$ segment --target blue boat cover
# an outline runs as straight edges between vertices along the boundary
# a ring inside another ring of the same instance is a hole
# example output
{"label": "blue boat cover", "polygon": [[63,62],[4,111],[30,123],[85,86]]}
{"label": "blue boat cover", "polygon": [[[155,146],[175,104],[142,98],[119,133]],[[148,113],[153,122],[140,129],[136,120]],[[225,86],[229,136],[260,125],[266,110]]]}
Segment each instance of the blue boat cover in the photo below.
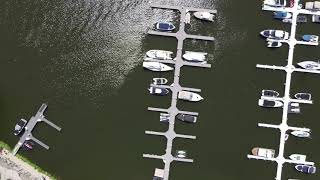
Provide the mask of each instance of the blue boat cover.
{"label": "blue boat cover", "polygon": [[312,40],[313,36],[311,35],[303,35],[302,38],[304,41],[308,41]]}
{"label": "blue boat cover", "polygon": [[287,16],[287,12],[283,12],[279,11],[280,12],[275,12],[275,18],[283,18]]}
{"label": "blue boat cover", "polygon": [[172,28],[170,24],[168,23],[159,23],[159,28],[161,29],[168,30]]}

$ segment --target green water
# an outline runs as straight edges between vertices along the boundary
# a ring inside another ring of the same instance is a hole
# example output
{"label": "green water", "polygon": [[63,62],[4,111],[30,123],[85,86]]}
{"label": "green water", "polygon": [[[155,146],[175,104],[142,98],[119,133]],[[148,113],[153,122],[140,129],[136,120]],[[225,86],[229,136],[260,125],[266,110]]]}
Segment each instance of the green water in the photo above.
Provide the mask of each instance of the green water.
{"label": "green water", "polygon": [[[166,139],[143,134],[145,130],[166,131],[167,125],[159,123],[159,113],[146,111],[148,106],[160,107],[164,108],[170,106],[170,97],[156,97],[148,95],[147,89],[151,78],[160,75],[172,80],[173,73],[153,73],[142,70],[142,58],[148,49],[157,49],[174,50],[176,46],[176,39],[150,36],[145,34],[155,21],[166,20],[178,23],[179,15],[171,11],[148,9],[149,1],[127,0],[91,1],[87,0],[47,1],[32,1],[2,0],[0,4],[0,128],[0,138],[12,146],[18,141],[12,130],[18,118],[31,118],[44,101],[49,107],[45,114],[47,118],[63,128],[61,134],[44,124],[39,124],[33,134],[51,147],[49,151],[39,147],[32,152],[19,152],[60,179],[77,179],[138,180],[151,179],[154,169],[163,167],[162,161],[141,158],[143,153],[164,154]],[[257,146],[278,149],[279,132],[275,130],[258,128],[257,123],[262,122],[279,124],[281,120],[281,109],[262,109],[256,105],[262,89],[274,89],[283,94],[284,88],[285,73],[280,71],[263,70],[255,68],[256,63],[282,65],[286,64],[288,45],[272,50],[266,48],[266,42],[257,35],[262,30],[271,28],[290,30],[290,25],[273,20],[271,12],[261,12],[261,1],[248,2],[233,0],[216,0],[164,1],[152,1],[163,4],[192,6],[218,10],[217,22],[211,24],[192,20],[191,26],[186,31],[190,33],[214,36],[217,40],[214,44],[188,40],[185,45],[186,50],[195,50],[208,52],[209,61],[212,65],[212,69],[201,69],[186,67],[182,69],[181,84],[188,87],[201,88],[204,101],[197,103],[178,102],[179,109],[200,112],[198,123],[193,125],[176,122],[176,133],[196,135],[198,140],[189,140],[175,139],[173,149],[187,149],[189,157],[196,161],[191,164],[173,162],[170,177],[174,180],[216,179],[231,180],[246,180],[250,179],[269,180],[276,176],[276,164],[271,162],[252,160],[246,158],[252,147]],[[318,139],[320,135],[318,117],[318,110],[320,106],[320,88],[317,75],[294,73],[291,94],[302,91],[312,93],[314,105],[302,105],[302,113],[298,115],[289,115],[289,124],[313,129],[311,140],[303,140],[290,137],[286,144],[285,154],[297,153],[306,154],[308,160],[318,163],[320,159]],[[294,61],[318,59],[319,47],[309,47],[297,46]],[[304,175],[295,171],[293,165],[286,164],[283,173],[283,179],[293,178],[314,180],[319,179],[319,175]],[[298,34],[318,34],[319,24],[308,23],[298,26]]]}

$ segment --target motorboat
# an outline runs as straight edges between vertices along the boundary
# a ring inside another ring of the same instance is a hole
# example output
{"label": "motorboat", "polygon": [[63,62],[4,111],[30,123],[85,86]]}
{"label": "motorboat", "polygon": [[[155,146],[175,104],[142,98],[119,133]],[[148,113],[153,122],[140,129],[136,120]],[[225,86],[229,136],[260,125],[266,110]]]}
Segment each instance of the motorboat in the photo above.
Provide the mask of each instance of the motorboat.
{"label": "motorboat", "polygon": [[180,158],[186,158],[187,154],[186,151],[182,150],[177,150],[175,154],[175,157]]}
{"label": "motorboat", "polygon": [[262,90],[262,95],[261,96],[276,97],[280,96],[278,95],[280,94],[276,91],[272,90]]}
{"label": "motorboat", "polygon": [[309,93],[297,93],[293,96],[297,99],[304,100],[311,100],[311,94]]}
{"label": "motorboat", "polygon": [[302,38],[303,41],[317,43],[319,38],[318,36],[314,35],[303,35]]}
{"label": "motorboat", "polygon": [[151,87],[148,89],[150,94],[162,96],[167,95],[169,92],[169,90],[165,88],[153,87]]}
{"label": "motorboat", "polygon": [[169,122],[170,114],[166,113],[160,113],[160,122],[167,122],[165,123]]}
{"label": "motorboat", "polygon": [[288,19],[292,17],[292,14],[288,12],[282,11],[276,11],[278,12],[274,12],[274,18],[279,19]]}
{"label": "motorboat", "polygon": [[164,178],[164,171],[165,170],[161,169],[156,168],[154,174],[154,175],[152,180],[163,180]]}
{"label": "motorboat", "polygon": [[320,2],[319,1],[315,1],[313,2],[306,2],[305,7],[305,9],[313,11],[319,11],[320,9]]}
{"label": "motorboat", "polygon": [[24,119],[20,119],[15,126],[14,131],[14,135],[16,136],[20,134],[24,129],[27,123],[28,122]]}
{"label": "motorboat", "polygon": [[285,141],[287,141],[289,137],[289,134],[286,133],[285,136]]}
{"label": "motorboat", "polygon": [[150,50],[146,52],[146,56],[145,56],[144,60],[146,60],[146,61],[155,59],[160,60],[173,60],[173,57],[172,59],[173,52],[169,51],[161,50]]}
{"label": "motorboat", "polygon": [[258,104],[259,106],[264,107],[281,107],[283,106],[283,102],[275,100],[271,100],[259,99]]}
{"label": "motorboat", "polygon": [[178,117],[176,118],[184,122],[191,123],[196,123],[197,119],[197,117],[192,115],[183,114],[179,114],[175,117]]}
{"label": "motorboat", "polygon": [[34,145],[34,143],[30,141],[26,141],[23,143],[23,147],[24,147],[29,150],[32,150]]}
{"label": "motorboat", "polygon": [[273,41],[268,41],[267,43],[267,47],[270,48],[278,48],[282,46],[282,43],[281,42]]}
{"label": "motorboat", "polygon": [[[302,15],[298,15],[297,18],[296,22],[299,23],[306,23],[308,18],[306,17],[308,16]],[[288,18],[290,19],[282,19],[282,22],[287,23],[292,23],[292,18]]]}
{"label": "motorboat", "polygon": [[266,38],[273,39],[281,40],[285,40],[289,39],[289,33],[282,30],[263,30],[265,31],[261,31],[260,34],[262,36]]}
{"label": "motorboat", "polygon": [[176,28],[175,27],[172,23],[166,22],[159,22],[155,24],[156,31],[157,30],[162,31],[172,31]]}
{"label": "motorboat", "polygon": [[312,15],[312,22],[319,23],[320,21],[320,15]]}
{"label": "motorboat", "polygon": [[197,18],[203,20],[209,21],[213,21],[214,16],[215,15],[208,12],[195,12],[193,15]]}
{"label": "motorboat", "polygon": [[305,131],[300,131],[296,130],[298,131],[292,131],[291,134],[297,137],[304,138],[309,138],[310,137],[310,133]]}
{"label": "motorboat", "polygon": [[276,7],[285,7],[286,5],[286,0],[283,0],[282,4],[281,1],[282,0],[264,0],[263,5],[267,6]]}
{"label": "motorboat", "polygon": [[296,114],[300,113],[300,110],[299,103],[291,102],[288,104],[288,113],[296,113]]}
{"label": "motorboat", "polygon": [[153,84],[156,85],[164,85],[169,81],[165,78],[153,78]]}
{"label": "motorboat", "polygon": [[320,68],[320,64],[319,62],[309,61],[304,61],[297,63],[297,65],[305,69],[312,70],[319,70]]}
{"label": "motorboat", "polygon": [[303,165],[296,165],[295,168],[297,171],[309,174],[314,174],[316,172],[316,168],[315,166]]}
{"label": "motorboat", "polygon": [[276,151],[272,149],[268,149],[259,147],[256,147],[251,150],[253,151],[251,151],[253,155],[261,157],[270,158],[274,158],[275,152]]}
{"label": "motorboat", "polygon": [[186,52],[183,56],[184,59],[188,61],[199,62],[204,62],[206,58],[207,53],[202,52],[198,52],[186,51]]}
{"label": "motorboat", "polygon": [[178,98],[182,100],[192,101],[194,102],[199,101],[204,99],[198,94],[193,92],[185,91],[179,91],[178,94]]}
{"label": "motorboat", "polygon": [[143,67],[149,70],[154,71],[160,72],[163,71],[169,71],[173,70],[173,68],[169,66],[162,63],[156,62],[143,62]]}
{"label": "motorboat", "polygon": [[298,154],[293,154],[288,157],[292,160],[299,161],[306,161],[306,155]]}

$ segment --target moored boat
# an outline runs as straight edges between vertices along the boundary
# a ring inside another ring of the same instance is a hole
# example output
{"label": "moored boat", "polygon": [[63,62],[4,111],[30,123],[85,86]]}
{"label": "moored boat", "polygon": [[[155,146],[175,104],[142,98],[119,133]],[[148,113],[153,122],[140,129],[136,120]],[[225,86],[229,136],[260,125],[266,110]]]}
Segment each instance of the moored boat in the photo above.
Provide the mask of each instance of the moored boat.
{"label": "moored boat", "polygon": [[253,151],[251,151],[253,155],[261,157],[270,158],[274,158],[275,152],[276,151],[272,149],[268,149],[259,147],[256,147],[251,150]]}
{"label": "moored boat", "polygon": [[169,122],[170,114],[166,113],[160,113],[160,122],[167,122],[165,123]]}
{"label": "moored boat", "polygon": [[198,94],[193,92],[185,91],[179,91],[178,94],[178,98],[182,100],[192,101],[194,102],[199,101],[204,99]]}
{"label": "moored boat", "polygon": [[274,18],[279,19],[288,19],[292,17],[292,14],[288,12],[282,11],[277,11],[275,12],[274,13]]}
{"label": "moored boat", "polygon": [[172,31],[176,28],[175,27],[172,23],[166,22],[159,22],[155,24],[156,31],[157,30],[162,31]]}
{"label": "moored boat", "polygon": [[173,68],[169,66],[162,63],[156,62],[143,62],[143,67],[149,70],[154,71],[158,71],[156,72],[163,71],[169,71],[173,70]]}
{"label": "moored boat", "polygon": [[170,51],[160,50],[150,50],[146,52],[146,56],[145,56],[144,60],[150,60],[154,59],[161,60],[173,60],[172,56],[173,54],[174,53]]}
{"label": "moored boat", "polygon": [[281,1],[282,0],[264,0],[263,3],[263,5],[273,7],[285,7],[286,5],[286,0],[283,0],[282,4]]}
{"label": "moored boat", "polygon": [[314,174],[316,172],[316,168],[315,166],[303,165],[296,165],[295,168],[297,171],[309,174]]}
{"label": "moored boat", "polygon": [[300,131],[296,130],[298,131],[292,131],[291,134],[297,137],[304,138],[309,138],[310,137],[310,133],[305,131]]}
{"label": "moored boat", "polygon": [[175,154],[175,157],[180,158],[186,158],[187,154],[186,151],[182,150],[177,150]]}
{"label": "moored boat", "polygon": [[197,117],[192,115],[183,114],[179,114],[176,116],[177,118],[178,119],[185,122],[190,123],[196,123],[197,119]]}
{"label": "moored boat", "polygon": [[318,41],[319,37],[315,35],[303,35],[302,38],[303,41],[309,42],[318,43]]}
{"label": "moored boat", "polygon": [[267,47],[270,48],[278,48],[282,46],[282,43],[281,42],[273,41],[268,41],[267,43]]}
{"label": "moored boat", "polygon": [[320,68],[320,64],[319,62],[309,61],[304,61],[297,63],[297,65],[305,69],[312,70],[319,70]]}
{"label": "moored boat", "polygon": [[279,95],[279,93],[277,91],[273,90],[262,90],[262,95],[261,96],[276,97],[280,96]]}
{"label": "moored boat", "polygon": [[283,106],[283,102],[275,100],[269,100],[259,99],[258,104],[259,106],[264,107],[281,107]]}
{"label": "moored boat", "polygon": [[32,150],[34,145],[34,143],[30,141],[26,141],[23,143],[23,147],[24,147],[29,150]]}
{"label": "moored boat", "polygon": [[169,90],[165,88],[153,87],[151,87],[148,89],[150,94],[162,96],[167,95],[169,92]]}
{"label": "moored boat", "polygon": [[209,21],[213,21],[214,15],[208,12],[195,12],[194,15],[196,18],[203,20]]}
{"label": "moored boat", "polygon": [[14,131],[14,135],[16,135],[16,136],[20,134],[24,129],[27,123],[28,122],[24,119],[20,119],[15,126]]}
{"label": "moored boat", "polygon": [[183,56],[184,59],[188,61],[200,62],[204,62],[206,58],[207,53],[200,52],[196,52],[186,51],[186,52]]}
{"label": "moored boat", "polygon": [[306,155],[298,154],[293,154],[288,157],[292,160],[299,161],[306,161]]}
{"label": "moored boat", "polygon": [[293,96],[297,99],[306,100],[311,100],[311,94],[309,93],[297,93]]}
{"label": "moored boat", "polygon": [[167,83],[169,81],[165,78],[153,78],[153,84],[158,85],[163,85]]}
{"label": "moored boat", "polygon": [[260,32],[260,35],[266,38],[272,39],[285,40],[289,39],[289,33],[282,30],[264,30]]}

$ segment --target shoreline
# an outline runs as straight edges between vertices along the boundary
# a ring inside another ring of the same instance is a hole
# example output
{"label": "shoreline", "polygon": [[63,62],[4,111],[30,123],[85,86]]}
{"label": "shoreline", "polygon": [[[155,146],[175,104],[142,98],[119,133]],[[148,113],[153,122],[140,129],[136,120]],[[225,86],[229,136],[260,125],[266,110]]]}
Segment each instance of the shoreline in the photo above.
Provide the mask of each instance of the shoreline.
{"label": "shoreline", "polygon": [[28,159],[20,155],[13,156],[10,152],[11,150],[10,146],[5,143],[2,141],[0,141],[0,180],[2,176],[6,177],[10,179],[23,179],[29,180],[27,179],[38,180],[57,180],[57,178],[51,175],[32,162]]}

